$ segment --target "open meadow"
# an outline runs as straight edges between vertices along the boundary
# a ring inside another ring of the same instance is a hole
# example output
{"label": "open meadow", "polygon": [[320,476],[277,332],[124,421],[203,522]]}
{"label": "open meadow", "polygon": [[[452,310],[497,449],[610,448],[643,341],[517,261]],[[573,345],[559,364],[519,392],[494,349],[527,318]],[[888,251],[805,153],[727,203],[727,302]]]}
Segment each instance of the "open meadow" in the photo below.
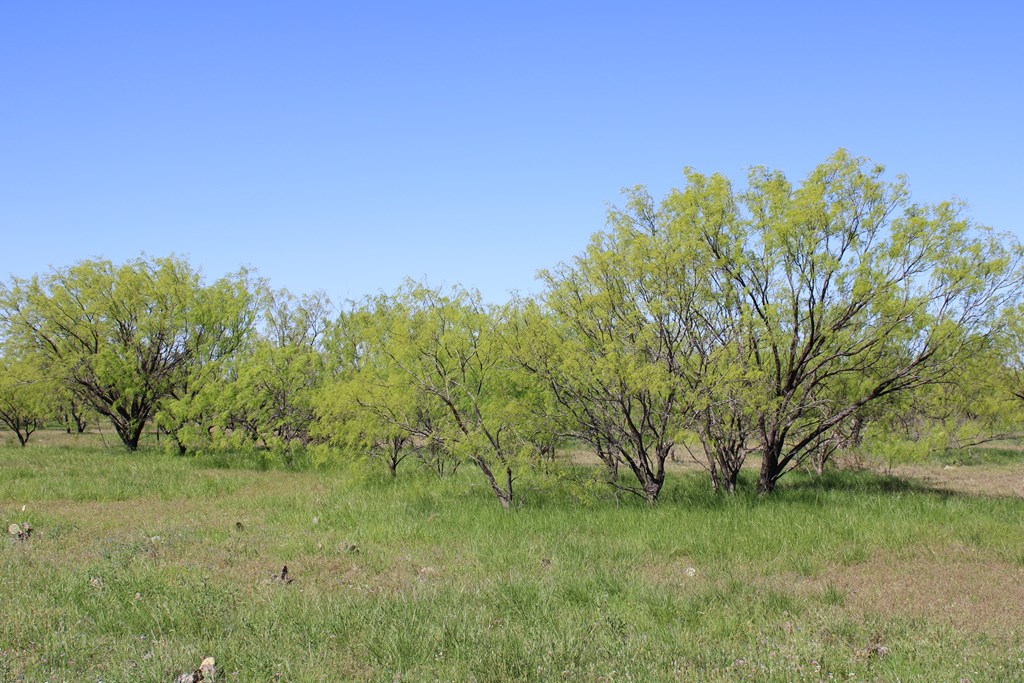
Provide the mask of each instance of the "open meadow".
{"label": "open meadow", "polygon": [[[0,447],[0,522],[32,525],[25,541],[6,533],[0,553],[0,681],[172,681],[210,655],[217,661],[216,681],[983,681],[1024,681],[1024,462],[1011,451],[919,465],[904,477],[832,469],[822,477],[794,473],[771,497],[753,495],[755,472],[744,473],[738,495],[713,495],[704,474],[676,465],[656,506],[595,486],[580,486],[594,468],[561,463],[546,476],[531,471],[518,483],[523,505],[504,512],[476,473],[465,467],[444,480],[409,462],[392,481],[383,467],[364,464],[285,468],[277,463],[223,455],[176,457],[146,446],[132,454],[111,444],[55,445],[42,434],[37,445]],[[977,482],[998,482],[992,496]]]}
{"label": "open meadow", "polygon": [[0,37],[4,105],[0,117],[0,683],[722,683],[731,682],[1024,683],[1024,171],[1021,5],[906,3],[83,3],[5,2]]}

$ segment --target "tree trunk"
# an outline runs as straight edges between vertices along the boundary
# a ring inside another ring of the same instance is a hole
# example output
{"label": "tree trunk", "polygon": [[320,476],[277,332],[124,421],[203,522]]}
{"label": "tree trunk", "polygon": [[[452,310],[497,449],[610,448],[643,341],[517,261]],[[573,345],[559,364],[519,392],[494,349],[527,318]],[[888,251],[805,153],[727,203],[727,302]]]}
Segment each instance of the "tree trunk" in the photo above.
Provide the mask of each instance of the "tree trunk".
{"label": "tree trunk", "polygon": [[671,445],[660,445],[656,448],[652,464],[648,454],[642,450],[644,444],[640,443],[633,457],[624,451],[620,451],[624,460],[636,478],[640,486],[640,490],[626,488],[643,497],[648,504],[656,503],[664,483],[665,475],[664,465],[671,449]]}
{"label": "tree trunk", "polygon": [[610,483],[614,483],[618,482],[619,476],[619,462],[617,458],[611,457],[604,460],[607,478]]}
{"label": "tree trunk", "polygon": [[403,458],[401,454],[406,440],[401,437],[392,437],[389,445],[390,449],[388,465],[391,478],[393,479],[397,478],[397,468]]}
{"label": "tree trunk", "polygon": [[645,501],[648,505],[652,505],[656,504],[663,484],[652,479],[644,484],[643,489],[643,496]]}
{"label": "tree trunk", "polygon": [[739,473],[739,468],[732,468],[727,473],[723,471],[723,479],[724,489],[727,493],[732,494],[736,493]]}
{"label": "tree trunk", "polygon": [[513,499],[513,477],[511,467],[506,467],[506,485],[505,490],[507,494],[507,503],[503,503],[503,505],[507,510]]}
{"label": "tree trunk", "polygon": [[708,462],[709,472],[713,491],[717,493],[720,489],[720,484],[719,473],[714,457],[709,457]]}
{"label": "tree trunk", "polygon": [[651,470],[643,461],[638,462],[629,462],[630,468],[633,472],[641,486],[640,494],[648,504],[655,504],[656,503],[664,482],[664,472],[661,468],[656,472]]}
{"label": "tree trunk", "polygon": [[473,456],[472,460],[476,463],[487,479],[501,506],[506,510],[510,509],[513,501],[513,490],[512,488],[513,480],[511,467],[506,467],[506,482],[503,489],[497,481],[492,471],[489,467],[484,459],[478,456]]}
{"label": "tree trunk", "polygon": [[126,423],[115,423],[115,429],[128,451],[132,452],[137,451],[144,427],[144,422],[140,421],[136,422],[131,420]]}
{"label": "tree trunk", "polygon": [[758,495],[764,495],[772,493],[775,488],[776,482],[780,474],[779,469],[779,462],[783,446],[782,441],[775,438],[767,438],[765,444],[763,451],[763,459],[758,482]]}

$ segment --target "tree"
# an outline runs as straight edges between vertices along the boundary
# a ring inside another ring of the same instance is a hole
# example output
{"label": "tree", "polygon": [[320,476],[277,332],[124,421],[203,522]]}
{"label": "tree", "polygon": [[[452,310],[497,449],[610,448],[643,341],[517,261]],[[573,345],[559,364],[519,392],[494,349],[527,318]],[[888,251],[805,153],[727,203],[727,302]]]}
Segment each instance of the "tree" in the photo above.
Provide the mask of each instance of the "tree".
{"label": "tree", "polygon": [[6,355],[0,358],[0,421],[14,432],[21,446],[25,446],[34,432],[44,424],[51,407],[50,402],[53,386],[43,375],[37,362],[31,357],[14,358]]}
{"label": "tree", "polygon": [[1021,437],[1024,423],[1024,404],[1017,394],[1020,388],[1003,352],[1011,337],[1003,330],[989,332],[985,350],[957,364],[943,380],[907,393],[896,410],[883,416],[892,432],[902,433],[909,439],[931,442],[939,450],[964,449],[994,441]]}
{"label": "tree", "polygon": [[[547,288],[539,304],[523,305],[520,325],[513,338],[512,354],[521,365],[546,383],[558,409],[555,415],[565,432],[590,444],[605,463],[611,484],[655,503],[665,481],[665,464],[685,422],[696,406],[696,393],[679,379],[687,376],[695,386],[698,373],[692,346],[701,290],[695,273],[677,269],[679,264],[664,239],[663,225],[645,192],[633,192],[626,212],[611,212],[609,232],[596,234],[584,255],[540,275]],[[624,485],[618,478],[619,463],[625,464],[636,478],[637,486]]]}
{"label": "tree", "polygon": [[357,401],[380,422],[424,440],[427,446],[440,447],[453,456],[470,462],[480,470],[501,505],[507,509],[514,503],[513,464],[523,445],[513,420],[521,375],[505,361],[501,339],[502,320],[498,312],[483,305],[478,294],[456,287],[448,293],[410,282],[392,296],[379,298],[375,304],[374,324],[366,346],[366,364],[360,371],[361,392]]}
{"label": "tree", "polygon": [[265,293],[262,312],[263,334],[231,366],[229,380],[219,388],[218,403],[220,407],[222,426],[232,434],[235,443],[242,439],[287,452],[295,445],[304,446],[312,441],[311,429],[315,420],[315,400],[326,372],[323,344],[332,311],[330,299],[322,291],[298,297],[285,290]]}
{"label": "tree", "polygon": [[396,478],[398,466],[433,438],[434,422],[427,417],[431,402],[435,411],[442,406],[407,382],[397,382],[380,363],[374,370],[335,380],[325,387],[317,403],[318,422],[316,434],[325,436],[332,444],[365,452],[384,461],[391,476]]}
{"label": "tree", "polygon": [[51,387],[54,393],[52,398],[53,410],[53,416],[63,427],[67,434],[83,434],[94,418],[87,406],[72,392],[64,385],[58,382],[54,382]]}
{"label": "tree", "polygon": [[65,383],[77,398],[108,419],[128,450],[136,450],[146,424],[152,419],[162,401],[175,396],[210,339],[220,338],[219,329],[230,324],[211,311],[207,319],[197,316],[205,291],[199,274],[184,260],[175,257],[138,259],[117,266],[106,260],[85,261],[28,279],[14,278],[0,289],[0,323],[9,342],[19,348],[39,353],[46,374]]}
{"label": "tree", "polygon": [[[821,447],[833,430],[871,403],[900,392],[942,381],[961,363],[985,349],[987,331],[1000,307],[1020,296],[1020,247],[963,217],[963,206],[950,202],[928,207],[911,203],[904,179],[884,181],[884,169],[840,151],[813,171],[796,189],[781,173],[758,168],[751,171],[748,189],[736,194],[725,178],[688,171],[686,189],[673,192],[664,202],[677,231],[697,236],[689,259],[712,265],[712,280],[741,299],[726,321],[734,329],[743,330],[744,412],[754,417],[762,460],[758,488],[763,494],[773,490],[778,479]],[[711,323],[707,334],[717,336],[721,330]]]}
{"label": "tree", "polygon": [[179,381],[172,387],[171,395],[160,402],[156,420],[157,427],[172,439],[179,453],[184,454],[192,447],[202,444],[211,444],[218,417],[218,400],[224,383],[229,380],[230,364],[237,358],[246,356],[253,346],[260,305],[266,291],[265,283],[244,269],[204,288],[196,298],[189,325],[192,331],[194,353]]}
{"label": "tree", "polygon": [[366,453],[385,462],[392,477],[396,477],[398,466],[413,453],[431,453],[430,445],[436,445],[432,432],[444,405],[408,381],[404,371],[392,362],[388,355],[382,351],[394,326],[390,316],[395,315],[387,297],[370,298],[342,313],[329,331],[327,343],[327,363],[331,370],[330,380],[326,381],[316,401],[317,422],[315,433],[333,444]]}

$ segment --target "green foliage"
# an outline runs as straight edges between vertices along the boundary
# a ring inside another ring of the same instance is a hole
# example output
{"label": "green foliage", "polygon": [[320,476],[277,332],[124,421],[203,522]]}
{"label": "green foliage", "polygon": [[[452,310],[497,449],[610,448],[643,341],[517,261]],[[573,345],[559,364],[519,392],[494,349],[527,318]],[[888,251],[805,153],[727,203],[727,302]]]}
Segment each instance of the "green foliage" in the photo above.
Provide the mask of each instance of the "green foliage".
{"label": "green foliage", "polygon": [[538,434],[535,428],[528,427],[528,417],[537,413],[524,405],[537,397],[530,389],[530,376],[507,363],[503,338],[504,322],[501,311],[484,306],[478,295],[457,287],[448,293],[411,282],[393,294],[368,300],[362,308],[343,319],[347,330],[356,331],[358,368],[340,361],[337,377],[326,392],[321,415],[321,428],[339,442],[386,449],[392,475],[407,449],[415,448],[436,467],[441,453],[455,462],[469,461],[479,469],[503,507],[513,504],[513,468],[524,455],[523,445]]}
{"label": "green foliage", "polygon": [[1020,249],[1006,236],[997,236],[963,218],[960,206],[949,202],[930,207],[910,203],[905,180],[884,181],[884,169],[839,151],[815,170],[796,188],[779,172],[754,168],[746,191],[734,192],[723,178],[688,172],[686,189],[670,194],[664,203],[670,229],[691,236],[689,263],[710,265],[706,278],[729,303],[704,318],[708,337],[735,345],[741,380],[735,400],[757,425],[763,464],[758,488],[771,491],[779,477],[827,444],[834,431],[875,401],[939,382],[988,347],[986,335],[1001,308],[1021,295]]}
{"label": "green foliage", "polygon": [[238,359],[251,351],[261,302],[265,297],[266,284],[244,269],[235,275],[222,279],[204,288],[195,302],[190,325],[202,334],[194,348],[193,356],[181,381],[170,396],[160,401],[156,418],[157,427],[168,434],[179,453],[210,446],[218,425],[218,417],[223,411],[222,386],[231,379],[231,371]]}
{"label": "green foliage", "polygon": [[665,485],[666,461],[678,445],[698,446],[715,490],[735,491],[748,455],[760,453],[759,491],[770,492],[782,476],[809,462],[820,474],[833,454],[863,444],[894,455],[965,447],[1018,433],[1022,411],[1022,248],[1011,238],[971,222],[957,201],[928,206],[912,203],[905,178],[888,179],[882,167],[839,150],[797,184],[767,168],[752,168],[745,187],[687,168],[685,185],[657,203],[643,187],[631,188],[580,256],[541,273],[543,293],[496,308],[462,286],[443,291],[410,281],[391,295],[370,297],[336,317],[326,293],[292,296],[243,271],[207,285],[183,259],[138,259],[118,266],[104,260],[88,261],[28,279],[14,278],[0,289],[0,334],[9,359],[32,358],[51,390],[51,414],[77,432],[92,412],[108,418],[124,443],[134,450],[148,424],[178,453],[228,448],[286,460],[321,444],[387,464],[391,475],[409,457],[444,475],[472,462],[504,506],[512,506],[515,471],[552,469],[559,445],[583,442],[604,462],[607,483],[654,503]]}
{"label": "green foliage", "polygon": [[391,316],[402,315],[386,298],[377,298],[342,313],[333,329],[328,344],[328,364],[334,369],[317,398],[317,421],[313,433],[333,445],[385,461],[392,475],[396,475],[399,464],[415,451],[430,465],[442,465],[446,457],[437,455],[441,445],[433,430],[445,417],[445,407],[441,402],[409,381],[406,374],[385,351],[395,323]]}
{"label": "green foliage", "polygon": [[[546,405],[560,431],[590,444],[605,462],[611,482],[654,502],[664,484],[664,465],[679,432],[700,398],[695,388],[700,360],[694,350],[694,320],[688,314],[701,292],[696,286],[697,274],[680,267],[673,244],[666,241],[661,217],[655,212],[650,197],[638,189],[629,195],[629,211],[610,214],[611,232],[596,234],[586,252],[570,263],[540,274],[547,287],[541,303],[522,302],[509,344],[513,357],[546,386]],[[626,464],[636,479],[636,487],[618,483],[618,463]]]}
{"label": "green foliage", "polygon": [[32,356],[13,358],[5,355],[0,358],[0,422],[14,433],[21,445],[25,446],[32,434],[43,425],[52,412],[52,406],[54,383],[46,378],[39,365],[38,359]]}
{"label": "green foliage", "polygon": [[225,337],[242,326],[230,319],[233,310],[222,308],[224,283],[205,289],[198,273],[185,261],[169,257],[146,260],[142,258],[117,266],[106,260],[86,261],[26,280],[15,278],[0,290],[0,322],[9,345],[20,352],[39,354],[46,375],[65,384],[76,397],[110,420],[121,439],[130,450],[137,448],[142,431],[158,410],[161,401],[174,397],[188,381],[190,372],[204,357],[217,352]]}
{"label": "green foliage", "polygon": [[179,450],[211,448],[244,449],[270,449],[291,463],[293,449],[303,449],[312,442],[311,427],[314,420],[315,398],[326,372],[323,344],[331,309],[330,301],[323,292],[298,298],[285,290],[271,291],[262,283],[254,283],[240,290],[234,302],[238,316],[246,324],[239,326],[231,354],[217,353],[197,368],[187,389],[165,404],[165,424],[176,425],[172,433]]}
{"label": "green foliage", "polygon": [[232,381],[222,388],[222,400],[228,407],[228,424],[237,446],[249,441],[258,442],[268,448],[286,450],[294,444],[303,445],[310,443],[309,429],[314,419],[314,400],[323,372],[322,357],[316,349],[303,346],[276,346],[266,341],[256,342],[254,350],[240,361]]}

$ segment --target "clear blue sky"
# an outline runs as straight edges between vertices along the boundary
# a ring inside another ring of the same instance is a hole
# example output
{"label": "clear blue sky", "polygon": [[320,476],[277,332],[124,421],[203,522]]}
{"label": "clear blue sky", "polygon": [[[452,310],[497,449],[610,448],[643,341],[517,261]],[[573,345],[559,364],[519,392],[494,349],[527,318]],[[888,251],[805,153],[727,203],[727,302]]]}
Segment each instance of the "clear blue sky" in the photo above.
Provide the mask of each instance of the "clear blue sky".
{"label": "clear blue sky", "polygon": [[936,201],[956,195],[970,202],[974,218],[1002,230],[1024,233],[1024,8],[1013,2],[686,3],[604,2],[338,2],[7,2],[0,6],[0,274],[25,276],[96,255],[119,261],[139,255],[185,254],[211,278],[247,264],[296,293],[324,289],[336,300],[394,288],[406,275],[479,288],[489,300],[503,300],[508,290],[536,290],[534,272],[580,252],[623,186],[646,183],[657,196],[680,183],[685,165],[742,179],[751,164],[780,168],[796,180],[840,146],[909,176],[916,200]]}

